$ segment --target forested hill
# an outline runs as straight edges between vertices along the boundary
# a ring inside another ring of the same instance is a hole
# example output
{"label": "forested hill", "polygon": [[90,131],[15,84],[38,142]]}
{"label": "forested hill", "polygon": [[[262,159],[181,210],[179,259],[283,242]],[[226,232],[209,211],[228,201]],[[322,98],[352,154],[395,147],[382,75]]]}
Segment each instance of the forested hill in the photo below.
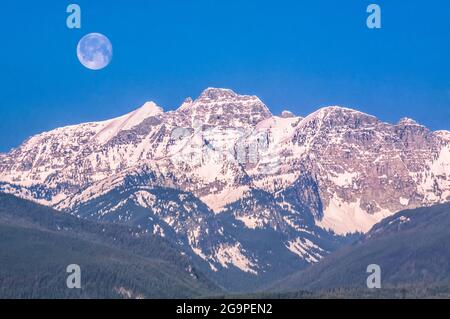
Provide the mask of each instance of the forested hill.
{"label": "forested hill", "polygon": [[[43,206],[5,194],[0,194],[0,298],[176,298],[195,297],[214,294],[221,290],[196,270],[189,260],[162,238],[155,236],[124,226],[91,222],[58,212]],[[82,289],[68,289],[66,285],[66,267],[70,264],[78,264],[81,268]]]}

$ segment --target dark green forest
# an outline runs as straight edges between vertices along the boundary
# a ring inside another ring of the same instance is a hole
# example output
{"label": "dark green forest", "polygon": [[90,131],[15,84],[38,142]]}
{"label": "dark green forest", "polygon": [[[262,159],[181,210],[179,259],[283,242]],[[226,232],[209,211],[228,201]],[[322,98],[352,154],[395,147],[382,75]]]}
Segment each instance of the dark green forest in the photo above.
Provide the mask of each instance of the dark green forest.
{"label": "dark green forest", "polygon": [[[401,298],[450,297],[450,204],[443,204],[435,206],[404,211],[387,218],[376,225],[372,229],[364,238],[335,252],[320,262],[279,282],[272,284],[268,290],[274,292],[283,292],[287,294],[293,294],[297,291],[307,290],[326,296],[356,298]],[[368,289],[366,285],[367,274],[366,269],[369,264],[378,264],[381,268],[382,289]]]}
{"label": "dark green forest", "polygon": [[[167,242],[162,238],[146,234],[128,227],[117,225],[95,223],[60,213],[46,207],[16,198],[10,195],[0,194],[0,298],[193,298],[216,293],[220,290],[195,269],[193,265]],[[81,268],[82,289],[68,289],[66,285],[66,267],[70,264],[78,264]]]}

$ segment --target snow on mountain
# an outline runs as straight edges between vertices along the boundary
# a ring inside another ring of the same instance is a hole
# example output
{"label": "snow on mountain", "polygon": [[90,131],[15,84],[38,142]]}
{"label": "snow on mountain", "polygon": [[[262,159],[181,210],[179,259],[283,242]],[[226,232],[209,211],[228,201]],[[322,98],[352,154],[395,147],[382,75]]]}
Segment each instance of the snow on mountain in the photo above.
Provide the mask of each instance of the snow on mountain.
{"label": "snow on mountain", "polygon": [[410,118],[405,117],[405,118],[400,119],[400,121],[396,124],[399,126],[422,126],[414,120]]}
{"label": "snow on mountain", "polygon": [[280,116],[283,118],[292,118],[296,116],[291,112],[287,110],[284,110],[281,114]]}
{"label": "snow on mountain", "polygon": [[103,129],[95,135],[94,139],[96,139],[99,143],[103,144],[108,141],[113,137],[118,135],[119,132],[124,131],[130,130],[140,124],[146,119],[150,117],[158,115],[163,113],[163,110],[153,102],[146,102],[143,106],[136,110],[130,113],[115,119],[108,121]]}
{"label": "snow on mountain", "polygon": [[128,223],[161,234],[188,249],[194,257],[204,261],[210,271],[221,273],[234,268],[251,276],[294,270],[310,263],[314,263],[337,247],[340,239],[327,230],[343,235],[352,232],[366,232],[381,219],[401,210],[450,200],[450,133],[446,131],[433,132],[410,119],[403,119],[394,125],[379,121],[376,117],[354,110],[337,106],[325,107],[303,118],[286,111],[275,117],[258,97],[238,94],[228,89],[207,88],[196,100],[189,98],[175,111],[165,112],[152,101],[132,112],[112,120],[88,123],[61,128],[34,136],[9,153],[0,155],[0,190],[40,202],[81,217]]}
{"label": "snow on mountain", "polygon": [[231,90],[227,89],[208,88],[194,101],[187,99],[176,112],[189,117],[191,126],[195,126],[196,122],[204,125],[208,125],[232,127],[252,126],[264,119],[271,117],[270,111],[257,96],[239,95]]}
{"label": "snow on mountain", "polygon": [[441,138],[447,141],[450,141],[450,131],[440,130],[441,131],[436,131],[435,134]]}

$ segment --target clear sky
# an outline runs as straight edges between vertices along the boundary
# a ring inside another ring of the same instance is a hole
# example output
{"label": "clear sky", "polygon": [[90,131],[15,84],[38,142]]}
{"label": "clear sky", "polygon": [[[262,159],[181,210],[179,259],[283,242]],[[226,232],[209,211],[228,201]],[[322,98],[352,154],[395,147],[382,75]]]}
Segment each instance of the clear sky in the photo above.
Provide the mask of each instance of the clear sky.
{"label": "clear sky", "polygon": [[[373,114],[385,121],[394,122],[406,115],[433,129],[450,129],[450,0],[444,0],[313,0],[223,0],[219,1],[193,0],[132,0],[59,1],[49,0],[29,1],[7,0],[0,3],[0,32],[2,43],[0,53],[0,151],[7,151],[31,135],[65,125],[111,118],[128,112],[151,99],[167,110],[176,109],[187,96],[196,97],[206,87],[226,87],[241,93],[258,95],[276,115],[287,108],[299,115],[306,115],[324,105],[342,105]],[[114,47],[113,62],[103,71],[89,71],[77,61],[76,46],[81,36],[91,32],[99,32],[108,36]],[[366,6],[375,2],[382,7],[382,30],[369,30],[366,26]],[[71,30],[66,27],[66,6],[77,2],[82,8],[82,30]]]}

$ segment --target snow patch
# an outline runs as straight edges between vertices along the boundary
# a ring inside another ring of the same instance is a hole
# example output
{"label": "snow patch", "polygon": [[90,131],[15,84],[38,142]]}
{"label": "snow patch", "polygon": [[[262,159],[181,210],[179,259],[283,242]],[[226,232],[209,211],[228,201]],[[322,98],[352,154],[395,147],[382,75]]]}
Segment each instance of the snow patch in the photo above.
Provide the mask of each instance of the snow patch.
{"label": "snow patch", "polygon": [[144,299],[145,297],[144,295],[135,293],[130,289],[128,289],[124,287],[115,287],[114,290],[117,293],[123,298],[128,299]]}
{"label": "snow patch", "polygon": [[236,188],[230,189],[225,189],[218,193],[212,193],[207,195],[200,198],[215,214],[220,213],[224,209],[226,205],[233,203],[242,198],[243,194],[249,190],[249,187],[245,186],[241,186]]}
{"label": "snow patch", "polygon": [[216,257],[218,261],[224,268],[228,268],[229,264],[233,265],[238,268],[245,272],[251,273],[256,275],[257,271],[253,269],[256,265],[249,260],[243,253],[243,249],[239,243],[233,245],[229,244],[220,244],[216,252]]}
{"label": "snow patch", "polygon": [[161,237],[165,237],[165,233],[163,229],[160,225],[156,224],[153,227],[153,234]]}
{"label": "snow patch", "polygon": [[136,110],[132,112],[114,119],[108,121],[107,125],[100,132],[96,134],[94,138],[101,144],[103,144],[107,142],[121,131],[129,130],[136,126],[140,124],[147,118],[158,115],[163,113],[163,110],[153,102],[146,102],[143,106]]}
{"label": "snow patch", "polygon": [[409,199],[407,198],[400,197],[399,201],[402,206],[408,206],[409,204]]}
{"label": "snow patch", "polygon": [[148,192],[144,191],[141,190],[134,193],[132,196],[136,204],[144,208],[149,208],[153,207],[156,201],[156,196]]}
{"label": "snow patch", "polygon": [[360,199],[352,203],[346,203],[341,199],[334,195],[329,204],[325,209],[322,220],[316,220],[316,225],[325,229],[334,231],[336,234],[343,235],[350,233],[359,232],[367,233],[372,227],[374,225],[383,219],[393,214],[394,213],[386,209],[382,209],[378,212],[374,214],[370,214],[361,208]]}
{"label": "snow patch", "polygon": [[236,216],[236,219],[244,223],[247,228],[252,229],[263,228],[264,226],[264,222],[260,219],[255,216]]}
{"label": "snow patch", "polygon": [[298,238],[288,242],[287,247],[290,251],[304,259],[309,263],[317,263],[322,257],[322,255],[314,251],[318,251],[325,252],[325,251],[311,241],[305,238]]}
{"label": "snow patch", "polygon": [[344,172],[346,173],[329,174],[328,176],[331,181],[336,185],[340,187],[344,187],[345,188],[353,185],[353,181],[357,178],[359,174],[354,172]]}
{"label": "snow patch", "polygon": [[400,225],[406,223],[410,221],[410,218],[409,218],[405,216],[401,216],[389,222],[389,226],[390,225],[398,221]]}

